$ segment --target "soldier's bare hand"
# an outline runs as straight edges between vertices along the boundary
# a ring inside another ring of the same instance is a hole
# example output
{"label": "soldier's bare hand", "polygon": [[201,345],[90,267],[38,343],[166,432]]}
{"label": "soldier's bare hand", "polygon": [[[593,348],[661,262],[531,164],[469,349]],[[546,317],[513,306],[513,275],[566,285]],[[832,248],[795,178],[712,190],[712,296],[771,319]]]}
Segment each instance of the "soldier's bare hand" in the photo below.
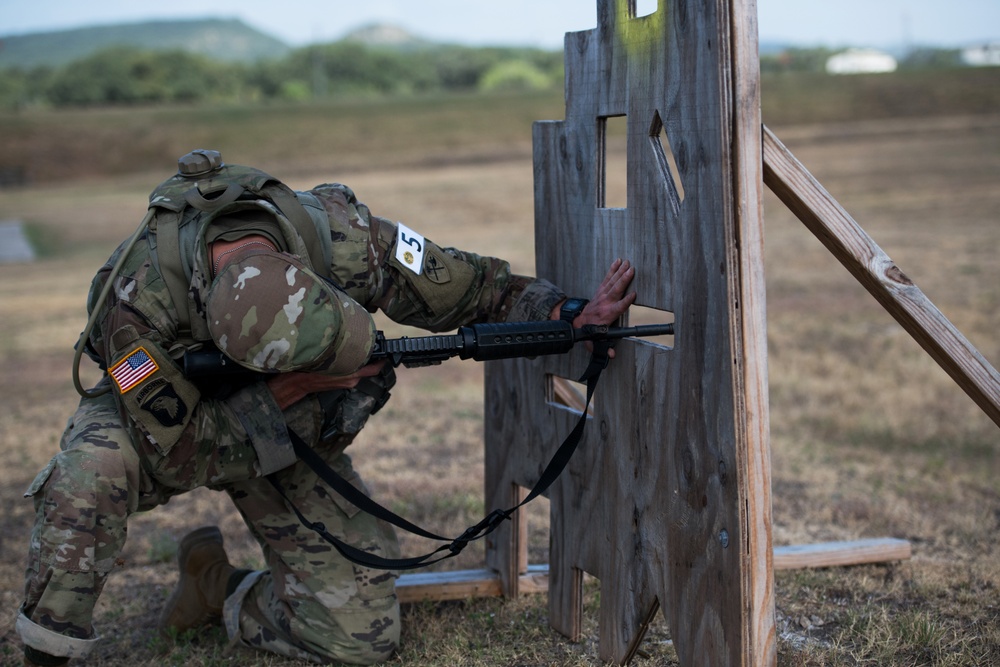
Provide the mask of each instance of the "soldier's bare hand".
{"label": "soldier's bare hand", "polygon": [[357,386],[361,379],[378,375],[387,361],[383,359],[365,365],[349,375],[334,376],[317,373],[291,372],[271,376],[266,380],[268,387],[280,408],[284,409],[298,402],[310,394],[339,389],[351,389]]}
{"label": "soldier's bare hand", "polygon": [[[573,323],[574,327],[579,328],[587,324],[610,325],[616,322],[626,312],[636,299],[636,293],[628,291],[635,274],[634,268],[628,260],[616,259],[611,265],[607,273],[597,289],[593,297]],[[552,309],[551,319],[558,319],[562,301]],[[589,341],[585,344],[588,350],[593,350],[593,345]],[[614,349],[608,351],[608,357],[614,358]]]}
{"label": "soldier's bare hand", "polygon": [[627,292],[635,274],[635,270],[628,260],[615,259],[593,297],[574,322],[574,326],[580,327],[586,324],[610,325],[616,322],[628,309],[634,302],[636,298],[636,292]]}

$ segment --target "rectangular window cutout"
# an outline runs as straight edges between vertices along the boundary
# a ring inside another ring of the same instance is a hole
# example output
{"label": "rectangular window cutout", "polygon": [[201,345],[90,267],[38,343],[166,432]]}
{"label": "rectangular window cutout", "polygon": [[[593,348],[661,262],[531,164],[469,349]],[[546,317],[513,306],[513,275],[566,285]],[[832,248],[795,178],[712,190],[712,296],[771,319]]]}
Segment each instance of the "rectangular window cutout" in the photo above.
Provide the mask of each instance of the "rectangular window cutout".
{"label": "rectangular window cutout", "polygon": [[[546,401],[550,404],[562,406],[579,414],[583,412],[586,402],[587,389],[585,384],[550,374],[547,376],[546,393]],[[594,404],[596,400],[596,392],[588,411],[588,415],[593,415]]]}
{"label": "rectangular window cutout", "polygon": [[636,18],[642,17],[654,14],[658,9],[658,0],[634,0],[635,5],[634,8],[634,13],[633,17]]}
{"label": "rectangular window cutout", "polygon": [[[673,312],[647,307],[634,305],[629,308],[628,315],[628,321],[625,326],[647,325],[673,323],[675,318]],[[663,335],[647,336],[641,337],[640,340],[670,348],[674,348],[674,334],[664,334]]]}
{"label": "rectangular window cutout", "polygon": [[627,116],[616,116],[598,117],[598,167],[597,208],[627,208]]}

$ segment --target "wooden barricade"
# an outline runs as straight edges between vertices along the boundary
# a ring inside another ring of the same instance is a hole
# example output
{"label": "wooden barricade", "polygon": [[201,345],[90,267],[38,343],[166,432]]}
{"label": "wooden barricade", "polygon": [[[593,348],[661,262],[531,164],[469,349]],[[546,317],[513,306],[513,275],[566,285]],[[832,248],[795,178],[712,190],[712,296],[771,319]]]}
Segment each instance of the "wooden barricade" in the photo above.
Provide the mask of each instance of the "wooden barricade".
{"label": "wooden barricade", "polygon": [[[518,516],[487,538],[487,570],[439,575],[409,575],[400,580],[400,598],[406,601],[549,591],[550,624],[571,639],[581,635],[583,572],[600,579],[599,657],[623,664],[634,654],[653,615],[663,609],[682,665],[776,665],[773,570],[909,559],[911,550],[906,540],[880,539],[772,548],[761,195],[764,182],[993,419],[1000,425],[1000,376],[761,123],[755,0],[661,0],[655,13],[636,17],[635,0],[597,0],[598,28],[566,35],[566,120],[535,123],[534,132],[536,271],[578,296],[589,296],[614,258],[630,258],[637,267],[638,304],[653,311],[657,321],[675,321],[676,333],[669,346],[642,340],[622,340],[588,411],[588,428],[576,456],[548,492],[551,514],[550,565],[527,566],[525,522]],[[569,384],[587,365],[585,351],[564,356],[488,363],[486,379],[486,507],[512,507],[523,498],[585,407]],[[608,127],[615,119],[625,119],[627,155],[624,202],[609,199]]]}
{"label": "wooden barricade", "polygon": [[[601,584],[599,653],[602,659],[625,663],[635,649],[650,616],[663,608],[682,664],[763,665],[775,663],[761,205],[762,175],[755,9],[753,2],[661,1],[653,15],[636,17],[634,1],[598,0],[598,28],[566,35],[566,120],[535,123],[536,271],[576,296],[590,296],[614,258],[629,258],[636,266],[638,303],[677,325],[672,347],[626,339],[602,379],[583,442],[573,460],[548,493],[552,517],[549,586],[550,623],[568,637],[580,636],[583,572],[596,576]],[[530,487],[579,414],[553,401],[556,378],[576,379],[588,362],[582,349],[564,357],[489,363],[486,387],[486,506],[509,507]],[[493,534],[487,545],[487,563],[498,571],[504,594],[517,594],[523,572],[522,527],[515,524]],[[608,200],[607,128],[618,121],[627,127],[627,184],[624,202]]]}

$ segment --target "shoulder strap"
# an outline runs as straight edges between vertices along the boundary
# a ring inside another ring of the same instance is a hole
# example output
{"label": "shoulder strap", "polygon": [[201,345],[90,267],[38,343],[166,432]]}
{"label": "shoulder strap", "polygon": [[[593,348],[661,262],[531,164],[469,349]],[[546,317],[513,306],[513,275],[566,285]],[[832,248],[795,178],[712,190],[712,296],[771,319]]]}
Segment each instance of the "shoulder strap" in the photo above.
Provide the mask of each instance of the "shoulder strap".
{"label": "shoulder strap", "polygon": [[181,213],[162,208],[156,218],[156,228],[158,261],[160,273],[166,285],[177,314],[178,340],[182,342],[192,340],[192,335],[188,293],[191,279],[186,274],[181,255],[179,228],[182,217]]}
{"label": "shoulder strap", "polygon": [[320,232],[309,213],[291,190],[285,185],[276,181],[267,185],[262,192],[285,216],[292,224],[303,240],[309,254],[309,259],[313,270],[323,277],[328,279],[331,274],[330,260],[323,251],[324,246],[319,237]]}

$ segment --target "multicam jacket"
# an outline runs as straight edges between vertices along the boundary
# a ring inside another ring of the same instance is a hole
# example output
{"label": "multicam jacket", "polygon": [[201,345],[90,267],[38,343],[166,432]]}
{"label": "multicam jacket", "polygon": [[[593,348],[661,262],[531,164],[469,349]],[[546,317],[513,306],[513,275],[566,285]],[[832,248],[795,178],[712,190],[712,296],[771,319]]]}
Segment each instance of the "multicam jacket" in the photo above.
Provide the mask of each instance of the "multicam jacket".
{"label": "multicam jacket", "polygon": [[[88,343],[88,353],[107,370],[125,422],[148,471],[164,485],[180,490],[269,474],[295,461],[286,427],[292,421],[316,432],[305,434],[316,442],[321,428],[348,435],[356,433],[387,397],[394,378],[390,370],[374,380],[383,396],[365,387],[340,393],[333,411],[327,396],[311,397],[282,412],[262,380],[244,384],[225,396],[215,395],[184,376],[179,361],[185,349],[210,341],[203,305],[212,284],[205,236],[209,215],[194,235],[181,236],[182,254],[191,264],[187,306],[192,310],[190,339],[178,329],[179,311],[164,278],[164,253],[157,253],[155,234],[149,233],[128,254],[101,309]],[[393,321],[434,331],[444,331],[475,322],[544,319],[565,295],[549,282],[512,274],[508,262],[437,245],[403,226],[373,215],[345,185],[327,184],[295,194],[317,225],[324,248],[329,237],[329,267],[320,267],[335,285],[371,313],[381,309]],[[310,265],[303,237],[276,208],[263,204],[278,213],[283,249]],[[98,307],[97,298],[125,245],[121,245],[93,280],[89,308]]]}

